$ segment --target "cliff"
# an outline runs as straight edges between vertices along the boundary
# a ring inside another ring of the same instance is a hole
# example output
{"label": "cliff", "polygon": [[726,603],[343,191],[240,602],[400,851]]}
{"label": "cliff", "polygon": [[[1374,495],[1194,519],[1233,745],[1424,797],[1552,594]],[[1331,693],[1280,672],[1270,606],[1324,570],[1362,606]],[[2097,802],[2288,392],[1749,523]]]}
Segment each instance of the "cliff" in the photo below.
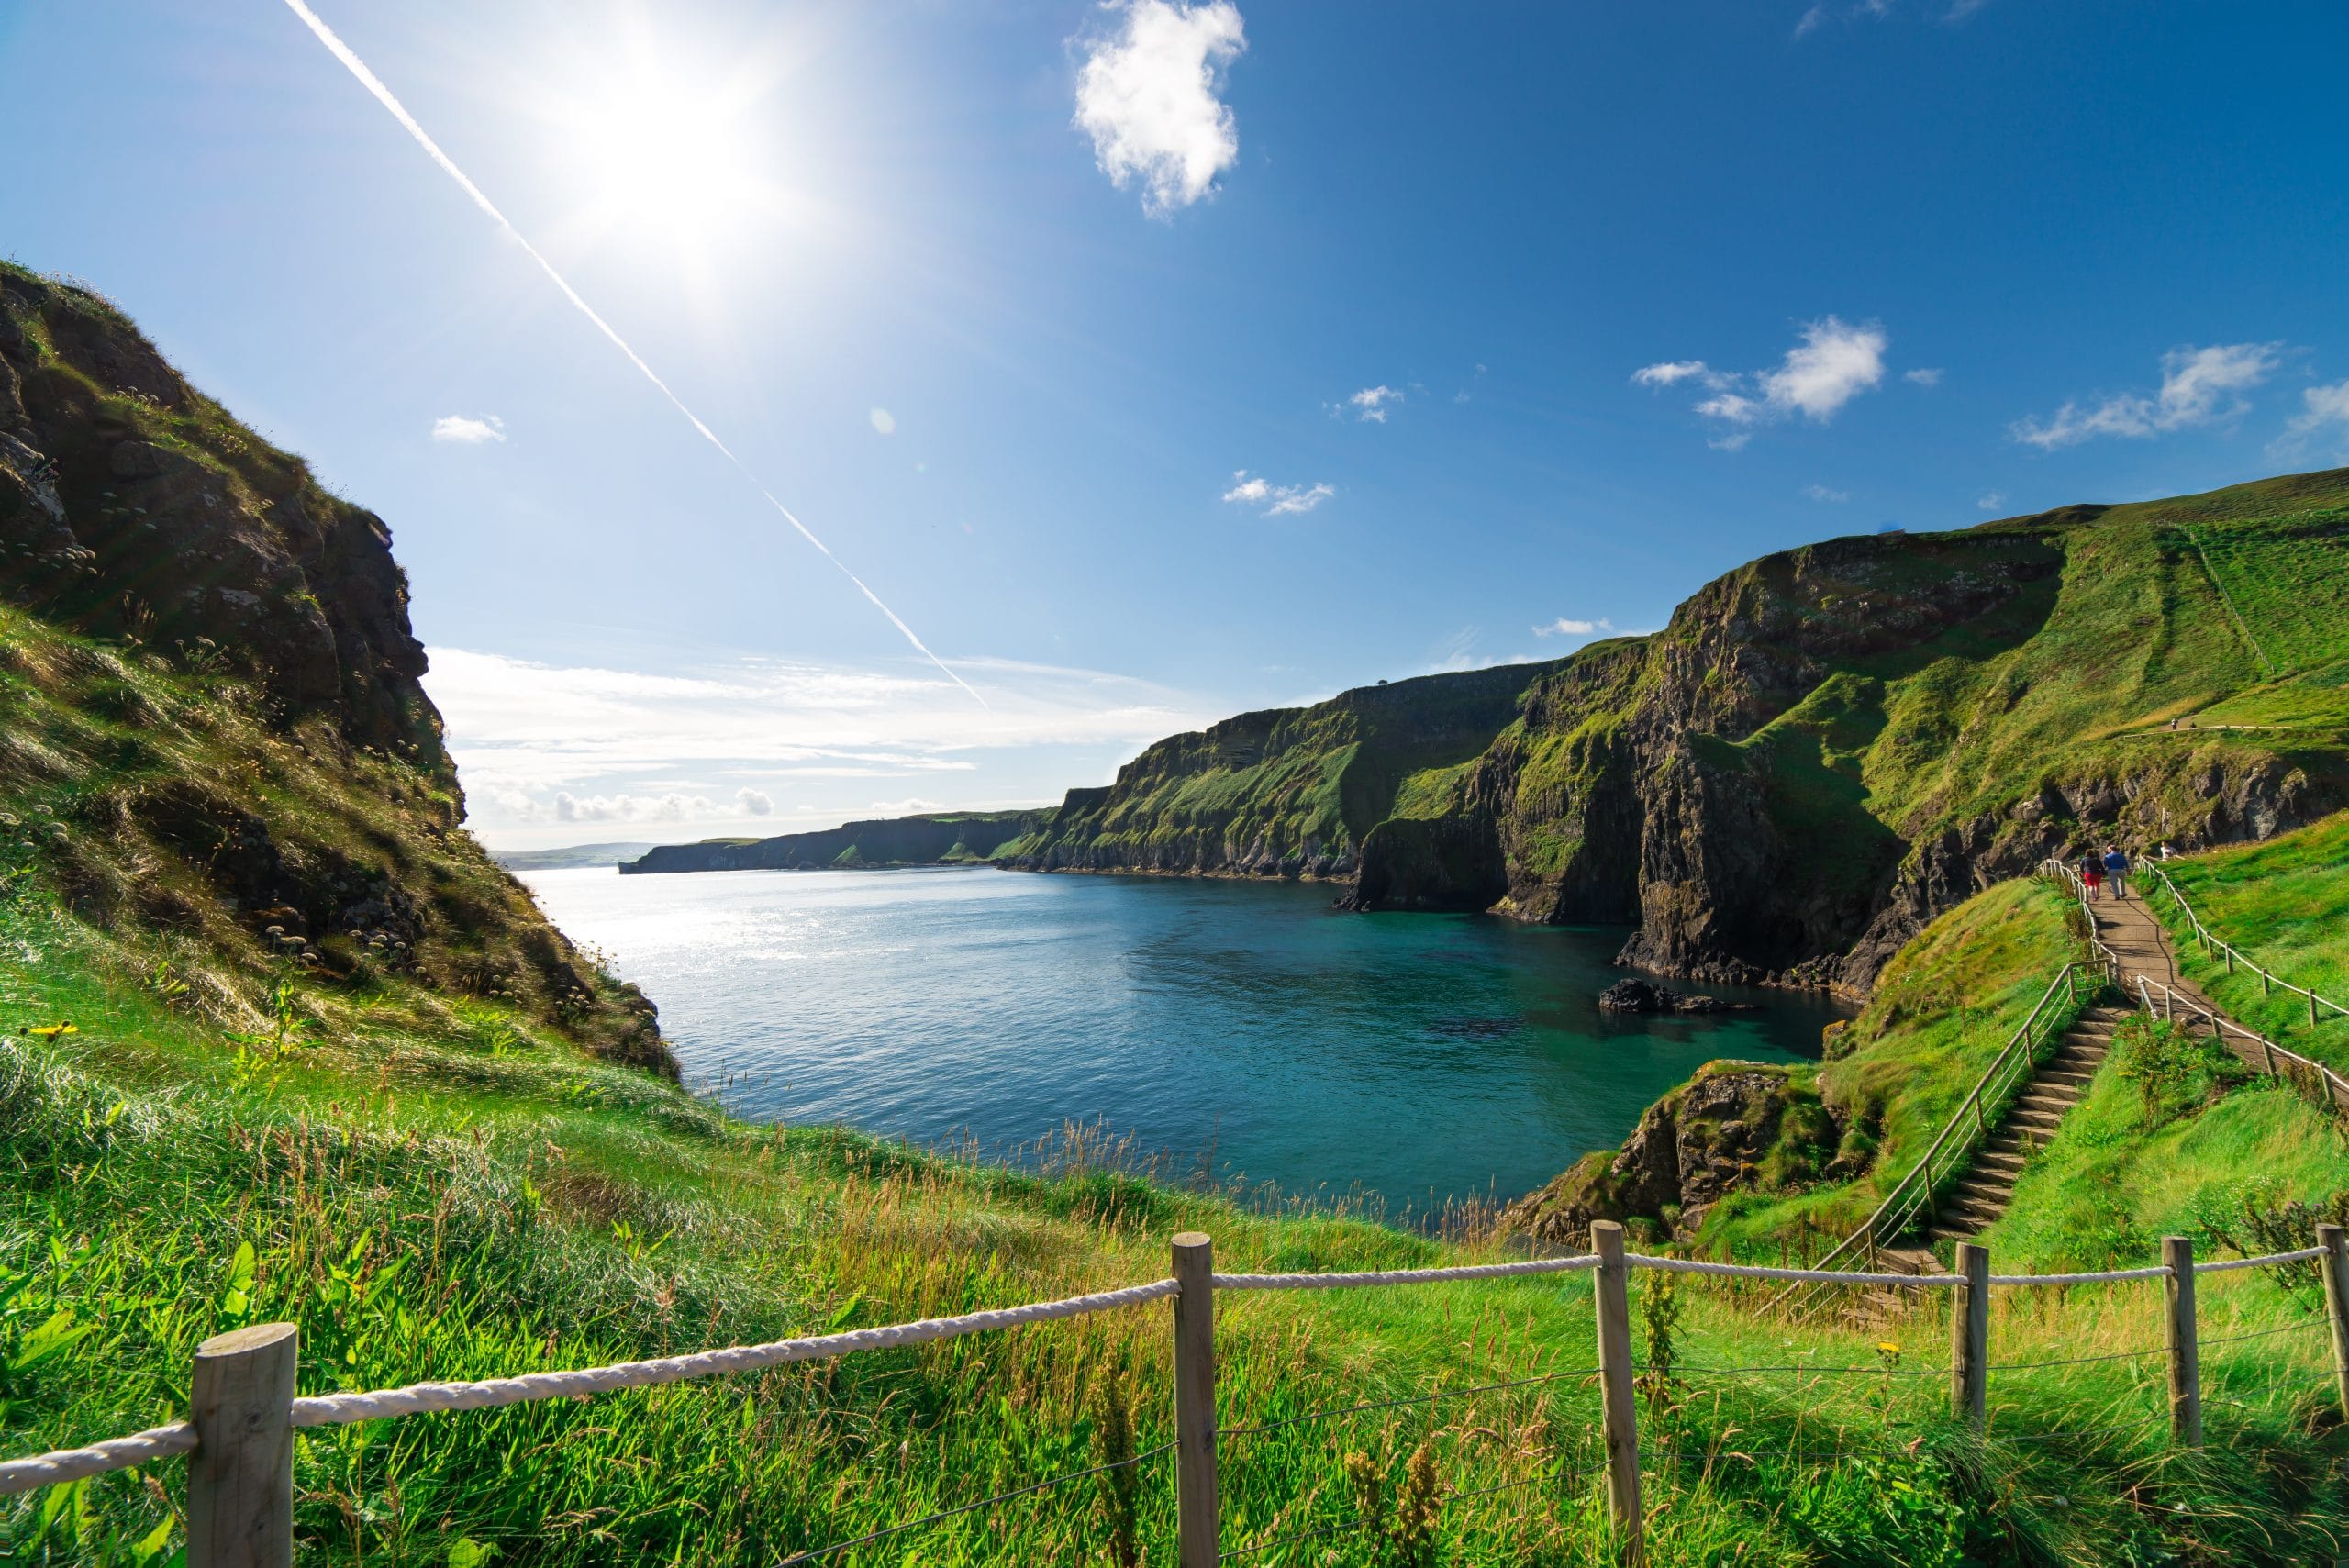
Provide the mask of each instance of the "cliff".
{"label": "cliff", "polygon": [[725,839],[653,848],[618,867],[623,875],[758,869],[808,869],[897,865],[973,863],[986,861],[1013,840],[1041,831],[1052,814],[1033,810],[938,814],[851,822],[835,828],[748,840]]}
{"label": "cliff", "polygon": [[299,459],[273,448],[184,380],[121,314],[94,293],[0,265],[0,824],[16,841],[0,895],[54,900],[62,917],[128,940],[161,931],[179,958],[165,962],[221,1018],[257,1018],[273,984],[297,978],[354,996],[385,985],[417,996],[488,999],[617,1061],[672,1071],[649,1002],[585,962],[462,828],[463,801],[435,710],[418,683],[427,660],[408,624],[406,585],[382,518],[324,491]]}
{"label": "cliff", "polygon": [[1524,692],[1550,665],[1520,665],[1424,677],[1353,689],[1311,707],[1257,711],[1157,742],[1123,767],[1108,787],[1072,790],[1047,826],[1005,847],[999,862],[1024,869],[1343,878],[1356,873],[1365,838],[1382,822],[1443,815],[1450,809],[1459,771],[1475,760],[1516,715]]}
{"label": "cliff", "polygon": [[1489,886],[1506,887],[1491,906],[1527,920],[1632,922],[1622,962],[1699,979],[1821,984],[1860,993],[1901,943],[1974,893],[2089,840],[2186,847],[2275,834],[2349,802],[2349,472],[2336,471],[2124,507],[2073,507],[1961,532],[1843,539],[1766,557],[1706,585],[1653,637],[1595,646],[1534,684],[1519,717],[1464,776],[1441,835],[1424,824],[1371,835],[1356,900],[1371,906],[1475,906]]}

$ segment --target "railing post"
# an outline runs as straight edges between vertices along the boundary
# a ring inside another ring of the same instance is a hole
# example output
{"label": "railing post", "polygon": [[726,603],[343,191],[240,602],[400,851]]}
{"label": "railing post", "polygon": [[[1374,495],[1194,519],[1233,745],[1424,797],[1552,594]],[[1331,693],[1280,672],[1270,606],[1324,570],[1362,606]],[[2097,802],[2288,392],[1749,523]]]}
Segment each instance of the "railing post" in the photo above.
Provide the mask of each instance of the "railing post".
{"label": "railing post", "polygon": [[1178,1558],[1180,1568],[1215,1568],[1220,1553],[1219,1485],[1217,1452],[1213,1264],[1210,1237],[1200,1232],[1181,1232],[1172,1238],[1172,1273],[1181,1287],[1174,1300],[1174,1332],[1178,1507]]}
{"label": "railing post", "polygon": [[186,1560],[188,1568],[291,1568],[293,1558],[293,1432],[290,1417],[296,1382],[297,1330],[291,1323],[250,1326],[207,1339],[196,1350],[191,1382],[191,1416],[199,1444],[189,1459]]}
{"label": "railing post", "polygon": [[1602,1397],[1602,1426],[1607,1462],[1609,1508],[1625,1563],[1636,1564],[1643,1561],[1644,1542],[1635,1390],[1623,1230],[1619,1223],[1602,1220],[1591,1225],[1592,1242],[1599,1260],[1596,1292],[1597,1330]]}
{"label": "railing post", "polygon": [[1987,1419],[1987,1357],[1989,1307],[1989,1250],[1971,1242],[1959,1242],[1956,1249],[1956,1271],[1965,1281],[1953,1312],[1951,1371],[1952,1418],[1981,1427]]}
{"label": "railing post", "polygon": [[2337,1386],[2344,1415],[2349,1415],[2349,1231],[2336,1224],[2319,1224],[2316,1229],[2316,1242],[2324,1250],[2320,1263],[2322,1277]]}
{"label": "railing post", "polygon": [[2202,1440],[2192,1241],[2188,1237],[2169,1236],[2162,1240],[2162,1261],[2169,1272],[2164,1284],[2172,1440],[2182,1446],[2199,1447]]}

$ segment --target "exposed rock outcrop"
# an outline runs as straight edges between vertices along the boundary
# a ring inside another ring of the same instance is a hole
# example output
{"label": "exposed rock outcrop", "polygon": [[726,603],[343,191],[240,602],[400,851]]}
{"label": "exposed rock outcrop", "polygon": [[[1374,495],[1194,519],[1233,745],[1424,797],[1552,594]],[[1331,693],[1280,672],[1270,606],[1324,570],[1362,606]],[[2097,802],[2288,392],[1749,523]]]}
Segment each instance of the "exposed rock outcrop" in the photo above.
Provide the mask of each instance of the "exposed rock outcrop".
{"label": "exposed rock outcrop", "polygon": [[334,979],[387,968],[459,995],[484,995],[547,1016],[608,1057],[674,1073],[650,1002],[584,962],[462,829],[463,797],[421,679],[427,658],[408,622],[406,584],[381,518],[323,490],[301,460],[272,447],[186,383],[122,314],[88,290],[0,264],[0,686],[10,707],[0,739],[0,795],[35,799],[54,828],[39,864],[73,912],[102,926],[126,917],[181,932],[260,977],[290,956]]}
{"label": "exposed rock outcrop", "polygon": [[1611,1219],[1653,1240],[1692,1237],[1713,1204],[1733,1189],[1785,1190],[1816,1179],[1831,1163],[1842,1129],[1803,1080],[1785,1068],[1720,1061],[1707,1065],[1687,1084],[1651,1106],[1620,1151],[1595,1151],[1541,1189],[1509,1205],[1501,1217],[1502,1229],[1567,1245],[1586,1246],[1593,1220]]}

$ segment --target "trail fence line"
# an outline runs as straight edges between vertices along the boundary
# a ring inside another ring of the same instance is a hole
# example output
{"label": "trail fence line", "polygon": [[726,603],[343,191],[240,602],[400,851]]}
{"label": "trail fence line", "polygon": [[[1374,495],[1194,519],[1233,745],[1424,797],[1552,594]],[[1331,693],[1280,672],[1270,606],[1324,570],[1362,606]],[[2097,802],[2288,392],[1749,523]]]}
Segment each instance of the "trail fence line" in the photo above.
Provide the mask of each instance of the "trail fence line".
{"label": "trail fence line", "polygon": [[2349,1018],[2349,1006],[2274,974],[2212,931],[2157,862],[2147,860],[2139,862],[2143,869],[2151,872],[2177,907],[2207,955],[2223,962],[2231,974],[2238,963],[2262,978],[2264,995],[2277,986],[2306,998],[2310,1027],[2317,1025],[2321,1008]]}
{"label": "trail fence line", "polygon": [[[1959,1294],[1952,1318],[1952,1417],[1981,1425],[1987,1373],[2070,1362],[1990,1363],[1987,1287],[2061,1287],[2162,1281],[2165,1345],[2143,1353],[2167,1356],[2173,1439],[2199,1444],[2201,1424],[2193,1283],[2198,1275],[2318,1260],[2323,1273],[2330,1343],[2335,1391],[2349,1413],[2349,1231],[2321,1224],[2315,1247],[2251,1258],[2198,1262],[2186,1238],[2165,1238],[2161,1265],[2078,1273],[1990,1274],[1987,1250],[1961,1243],[1956,1273],[1923,1275],[1742,1265],[1627,1252],[1620,1225],[1595,1223],[1591,1254],[1454,1268],[1325,1273],[1215,1274],[1208,1238],[1186,1232],[1173,1239],[1173,1277],[1063,1299],[885,1327],[576,1371],[295,1398],[296,1335],[292,1325],[262,1325],[215,1337],[197,1350],[191,1419],[91,1445],[0,1463],[0,1495],[20,1493],[188,1453],[188,1568],[289,1568],[293,1547],[291,1496],[294,1429],[467,1410],[640,1388],[1060,1320],[1170,1300],[1174,1304],[1175,1437],[1171,1442],[1107,1464],[1072,1472],[786,1559],[807,1562],[892,1534],[1175,1451],[1179,1561],[1184,1568],[1209,1568],[1223,1556],[1218,1501],[1217,1440],[1380,1408],[1595,1375],[1600,1384],[1610,1511],[1627,1559],[1637,1562],[1643,1547],[1635,1369],[1629,1337],[1628,1278],[1633,1271]],[[1326,1409],[1252,1428],[1219,1429],[1215,1413],[1214,1297],[1223,1291],[1343,1289],[1554,1275],[1595,1270],[1600,1364],[1393,1400]],[[1707,1367],[1705,1373],[1760,1372],[1772,1369]]]}

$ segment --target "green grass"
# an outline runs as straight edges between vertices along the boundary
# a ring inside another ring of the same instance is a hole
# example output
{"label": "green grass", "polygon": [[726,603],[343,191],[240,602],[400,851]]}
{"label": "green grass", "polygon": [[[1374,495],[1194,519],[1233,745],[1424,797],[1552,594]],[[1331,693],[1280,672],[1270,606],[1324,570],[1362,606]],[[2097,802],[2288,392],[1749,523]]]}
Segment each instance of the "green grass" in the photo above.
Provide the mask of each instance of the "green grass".
{"label": "green grass", "polygon": [[1804,1256],[1819,1256],[1857,1227],[1922,1155],[2077,949],[2060,894],[2034,881],[2014,881],[1996,886],[1935,922],[1888,963],[1866,1008],[1829,1041],[1829,1059],[1818,1071],[1818,1089],[1844,1123],[1842,1157],[1862,1166],[1861,1175],[1777,1193],[1759,1185],[1724,1199],[1707,1217],[1700,1245],[1757,1261],[1776,1261],[1783,1245]]}
{"label": "green grass", "polygon": [[[0,1260],[10,1370],[0,1430],[11,1453],[137,1429],[178,1413],[187,1357],[201,1337],[247,1320],[300,1323],[305,1393],[560,1368],[1018,1302],[1160,1275],[1172,1230],[1208,1229],[1227,1268],[1397,1266],[1490,1254],[1339,1218],[1266,1215],[1123,1176],[1076,1145],[1052,1174],[1022,1173],[926,1155],[835,1130],[757,1129],[553,1042],[485,1063],[469,1036],[387,1024],[321,1027],[279,1062],[242,1068],[221,1033],[140,980],[137,952],[28,897],[0,917],[7,1016],[76,1019],[75,1035],[0,1040]],[[306,1560],[443,1562],[485,1544],[516,1562],[759,1562],[1098,1462],[1105,1396],[1118,1401],[1141,1449],[1169,1436],[1168,1326],[1162,1307],[651,1392],[306,1432],[297,1447],[298,1523]],[[2211,1357],[2217,1451],[2200,1462],[2167,1455],[2152,1428],[2159,1378],[2135,1363],[2000,1376],[1987,1448],[1940,1420],[1941,1383],[1887,1369],[1936,1365],[1948,1330],[1935,1306],[1888,1325],[1791,1331],[1759,1316],[1760,1293],[1682,1286],[1677,1373],[1645,1413],[1658,1563],[2054,1561],[2170,1561],[2199,1538],[2252,1562],[2301,1562],[2349,1526],[2349,1506],[2306,1432],[2324,1393],[2307,1355]],[[1358,1451],[1394,1480],[1422,1444],[1455,1488],[1528,1484],[1442,1511],[1444,1562],[1605,1562],[1588,1378],[1552,1384],[1226,1438],[1225,1525],[1229,1545],[1340,1521],[1354,1511],[1343,1462]],[[1592,1365],[1591,1286],[1576,1279],[1223,1300],[1219,1333],[1226,1425]],[[134,1562],[140,1541],[170,1543],[180,1461],[2,1510],[22,1562]],[[1088,1482],[935,1527],[849,1562],[1111,1562],[1098,1491]],[[2001,1306],[1999,1356],[2026,1361],[2153,1329],[2144,1301],[2080,1297],[2059,1316]],[[2218,1291],[2220,1322],[2272,1323],[2299,1309],[2273,1286],[2246,1279]],[[1158,1554],[1172,1529],[1168,1470],[1153,1460],[1135,1497],[1139,1535]],[[1283,1563],[1381,1561],[1343,1532],[1264,1557]],[[2016,1440],[2129,1420],[2140,1429],[2065,1445]],[[62,1315],[63,1351],[28,1356],[30,1333]],[[1720,1377],[1699,1367],[1870,1368]]]}
{"label": "green grass", "polygon": [[[2349,1006],[2349,812],[2273,840],[2173,860],[2162,866],[2211,931],[2275,975]],[[2343,1071],[2349,1071],[2349,1018],[2321,1007],[2311,1028],[2305,998],[2278,988],[2264,988],[2260,978],[2243,966],[2230,973],[2225,960],[2206,955],[2193,939],[2189,926],[2156,883],[2147,904],[2169,930],[2185,974],[2239,1022],[2293,1050]]]}
{"label": "green grass", "polygon": [[2010,1251],[2050,1268],[2089,1271],[2134,1265],[2154,1254],[2164,1234],[2193,1236],[2203,1257],[2246,1250],[2246,1218],[2295,1203],[2323,1206],[2349,1184],[2343,1128],[2276,1079],[2256,1077],[2203,1040],[2139,1018],[2123,1025],[2111,1055],[2052,1140],[2031,1157],[2016,1186],[2009,1212],[1983,1236],[1995,1256]]}

